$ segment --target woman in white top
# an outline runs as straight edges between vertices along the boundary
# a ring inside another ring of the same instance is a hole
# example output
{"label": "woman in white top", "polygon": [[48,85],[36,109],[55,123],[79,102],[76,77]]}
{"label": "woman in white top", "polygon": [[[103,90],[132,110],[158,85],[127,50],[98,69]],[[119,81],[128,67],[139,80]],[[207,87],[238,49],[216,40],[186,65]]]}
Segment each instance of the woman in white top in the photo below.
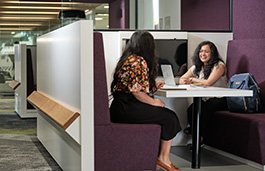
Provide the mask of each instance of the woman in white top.
{"label": "woman in white top", "polygon": [[[194,65],[180,78],[179,83],[182,84],[194,84],[198,85],[207,86],[226,87],[227,83],[226,68],[224,63],[220,57],[218,51],[216,47],[212,42],[208,41],[203,41],[205,42],[200,43],[196,49],[193,57],[193,61]],[[227,110],[226,98],[203,98],[201,105],[201,120],[200,125],[201,135],[203,138],[210,120],[211,115],[216,111]],[[188,109],[188,117],[189,125],[191,125],[192,115],[192,105]],[[187,127],[184,131],[186,133],[191,133],[191,127]],[[201,142],[203,139],[201,137]]]}

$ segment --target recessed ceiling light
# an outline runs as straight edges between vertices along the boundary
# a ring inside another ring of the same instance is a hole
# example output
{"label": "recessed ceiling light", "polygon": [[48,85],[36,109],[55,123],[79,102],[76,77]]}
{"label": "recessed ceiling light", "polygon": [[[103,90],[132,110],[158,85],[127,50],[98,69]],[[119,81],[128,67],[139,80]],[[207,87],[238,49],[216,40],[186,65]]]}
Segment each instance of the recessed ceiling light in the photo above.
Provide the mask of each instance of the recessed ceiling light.
{"label": "recessed ceiling light", "polygon": [[31,11],[0,11],[0,13],[5,14],[47,14],[54,15],[58,15],[58,12],[45,12]]}
{"label": "recessed ceiling light", "polygon": [[99,13],[95,15],[99,16],[109,16],[109,14],[105,14]]}
{"label": "recessed ceiling light", "polygon": [[34,17],[28,17],[22,16],[24,17],[0,17],[0,19],[7,20],[16,20],[20,19],[23,20],[43,20],[52,19],[56,19],[53,17],[36,17],[38,16]]}
{"label": "recessed ceiling light", "polygon": [[95,20],[103,20],[103,18],[100,18],[96,17]]}
{"label": "recessed ceiling light", "polygon": [[104,8],[108,8],[110,7],[106,5],[105,7],[104,5]]}
{"label": "recessed ceiling light", "polygon": [[47,9],[49,10],[54,9],[56,10],[59,9],[57,10],[62,9],[73,9],[73,7],[55,7],[41,6],[0,6],[0,8],[15,9]]}
{"label": "recessed ceiling light", "polygon": [[2,28],[0,27],[1,32],[2,31],[6,31],[19,30],[32,30],[35,28],[31,27],[25,27],[11,28]]}
{"label": "recessed ceiling light", "polygon": [[84,3],[74,2],[41,2],[27,1],[1,1],[1,3],[17,4],[48,4],[59,5],[64,4],[69,5],[78,4],[82,4]]}
{"label": "recessed ceiling light", "polygon": [[43,24],[42,23],[38,23],[32,22],[33,23],[27,22],[20,22],[16,23],[0,23],[0,26],[42,26]]}

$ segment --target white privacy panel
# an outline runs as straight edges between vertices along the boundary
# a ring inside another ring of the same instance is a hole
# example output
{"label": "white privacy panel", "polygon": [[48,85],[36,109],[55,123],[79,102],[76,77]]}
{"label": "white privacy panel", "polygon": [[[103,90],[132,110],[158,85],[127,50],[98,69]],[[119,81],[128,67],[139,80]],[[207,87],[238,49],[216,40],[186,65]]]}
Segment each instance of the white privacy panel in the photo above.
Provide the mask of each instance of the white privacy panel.
{"label": "white privacy panel", "polygon": [[71,106],[79,110],[80,108],[80,35],[80,24],[73,24],[54,31],[47,34],[38,38],[38,63],[37,67],[38,73],[38,91],[41,91],[50,96],[61,102]]}
{"label": "white privacy panel", "polygon": [[[94,97],[93,90],[93,22],[88,20],[81,20],[63,27],[41,36],[37,40],[37,54],[38,58],[37,63],[37,91],[42,92],[50,98],[71,110],[80,113],[80,116],[65,130],[59,129],[55,127],[46,131],[38,131],[39,135],[37,136],[43,139],[43,135],[51,135],[52,139],[42,141],[47,148],[53,148],[48,144],[58,144],[58,148],[48,149],[51,154],[64,170],[69,170],[66,161],[73,155],[71,151],[75,151],[76,146],[70,146],[66,147],[61,143],[66,143],[73,144],[78,143],[81,152],[79,157],[79,161],[76,161],[75,164],[81,164],[80,169],[78,166],[77,170],[94,170],[94,105],[93,101]],[[41,127],[37,129],[42,129],[47,119],[39,114]],[[73,148],[64,150],[69,151],[69,156],[61,151],[65,148]],[[62,160],[58,157],[58,153],[63,154],[66,158]],[[70,139],[60,136],[68,133]],[[56,142],[60,139],[60,143]]]}
{"label": "white privacy panel", "polygon": [[15,80],[21,83],[20,84],[15,90],[15,110],[18,115],[22,118],[29,118],[36,117],[36,110],[34,109],[28,109],[27,106],[27,66],[27,45],[25,44],[17,44],[19,45],[15,45]]}

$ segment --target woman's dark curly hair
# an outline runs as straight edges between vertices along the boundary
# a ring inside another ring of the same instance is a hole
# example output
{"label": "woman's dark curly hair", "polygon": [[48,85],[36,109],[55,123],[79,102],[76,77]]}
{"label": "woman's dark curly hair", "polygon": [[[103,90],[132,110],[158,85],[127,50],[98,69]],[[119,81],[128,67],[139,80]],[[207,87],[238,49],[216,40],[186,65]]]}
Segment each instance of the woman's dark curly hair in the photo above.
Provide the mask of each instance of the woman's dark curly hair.
{"label": "woman's dark curly hair", "polygon": [[149,69],[149,81],[151,93],[155,92],[157,89],[155,82],[158,72],[158,59],[156,55],[155,54],[155,44],[153,36],[147,31],[141,30],[139,30],[134,33],[131,37],[126,46],[118,62],[113,75],[113,80],[111,86],[111,92],[112,96],[115,90],[115,86],[117,85],[118,77],[119,72],[122,66],[128,57],[132,55],[139,56],[143,57],[146,62]]}
{"label": "woman's dark curly hair", "polygon": [[213,42],[207,41],[203,41],[205,42],[201,42],[196,49],[193,58],[193,62],[195,66],[195,72],[194,74],[198,77],[199,77],[199,73],[204,65],[204,64],[200,59],[199,54],[202,46],[207,45],[209,45],[211,52],[210,60],[207,63],[207,64],[204,69],[204,79],[207,79],[209,76],[211,72],[213,67],[218,64],[219,61],[225,62],[220,58],[218,51],[216,47]]}

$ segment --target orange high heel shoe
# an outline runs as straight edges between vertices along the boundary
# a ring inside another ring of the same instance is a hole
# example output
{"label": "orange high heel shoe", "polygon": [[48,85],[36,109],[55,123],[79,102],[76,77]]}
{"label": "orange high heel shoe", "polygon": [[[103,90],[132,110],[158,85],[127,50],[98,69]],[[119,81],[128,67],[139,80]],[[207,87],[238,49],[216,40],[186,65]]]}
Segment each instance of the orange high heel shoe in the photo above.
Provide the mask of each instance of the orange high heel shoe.
{"label": "orange high heel shoe", "polygon": [[172,163],[169,165],[165,163],[158,159],[157,160],[157,169],[162,169],[166,171],[182,171],[177,167],[172,164]]}

